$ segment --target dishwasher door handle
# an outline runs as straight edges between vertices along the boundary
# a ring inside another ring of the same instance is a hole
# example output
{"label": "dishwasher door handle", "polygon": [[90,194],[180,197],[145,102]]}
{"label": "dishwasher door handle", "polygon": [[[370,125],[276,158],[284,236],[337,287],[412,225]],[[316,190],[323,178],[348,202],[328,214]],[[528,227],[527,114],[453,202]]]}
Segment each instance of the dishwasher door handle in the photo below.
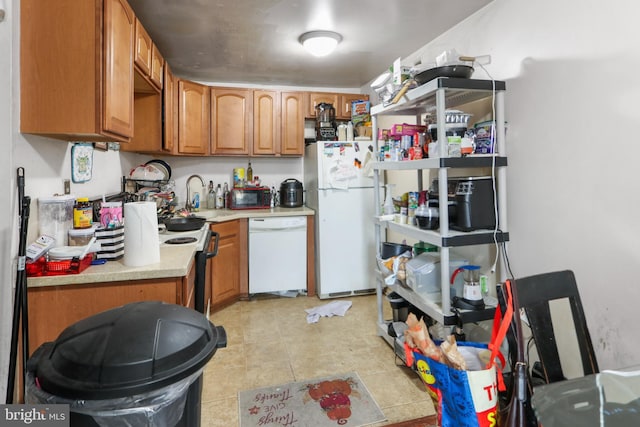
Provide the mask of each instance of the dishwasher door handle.
{"label": "dishwasher door handle", "polygon": [[206,253],[206,259],[208,259],[212,258],[216,256],[218,252],[219,240],[220,236],[218,232],[212,231],[211,232],[211,236],[216,239],[215,240],[214,247],[213,251],[209,252]]}
{"label": "dishwasher door handle", "polygon": [[306,225],[302,226],[292,226],[294,227],[288,226],[281,227],[263,228],[254,228],[249,230],[249,234],[258,233],[282,232],[286,232],[302,230],[306,230]]}

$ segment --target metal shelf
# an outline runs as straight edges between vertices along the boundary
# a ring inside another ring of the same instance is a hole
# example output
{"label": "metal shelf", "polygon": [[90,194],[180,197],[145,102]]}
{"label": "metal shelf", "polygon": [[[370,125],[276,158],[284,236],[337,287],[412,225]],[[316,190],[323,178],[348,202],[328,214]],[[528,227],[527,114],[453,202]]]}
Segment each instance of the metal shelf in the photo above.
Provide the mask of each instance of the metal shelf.
{"label": "metal shelf", "polygon": [[371,115],[415,115],[435,110],[436,106],[436,95],[437,89],[447,89],[445,97],[446,105],[450,107],[464,104],[488,97],[487,92],[491,93],[495,86],[495,91],[506,91],[506,85],[504,81],[497,81],[472,79],[448,78],[440,77],[408,91],[396,104],[385,105],[381,104],[371,107]]}
{"label": "metal shelf", "polygon": [[[506,169],[507,163],[505,140],[504,97],[507,85],[502,81],[449,78],[438,78],[408,91],[396,104],[372,106],[371,111],[375,145],[377,149],[377,118],[382,115],[414,115],[419,122],[424,113],[435,111],[440,134],[445,132],[445,110],[495,95],[496,153],[491,155],[472,155],[455,158],[446,157],[445,145],[439,147],[440,157],[409,161],[373,162],[374,185],[377,189],[383,184],[381,171],[434,169],[438,171],[440,206],[445,206],[441,213],[440,231],[423,230],[413,225],[390,222],[387,217],[382,221],[380,193],[376,191],[374,196],[376,211],[376,242],[380,247],[386,229],[440,247],[442,259],[441,277],[442,303],[437,303],[397,283],[388,287],[435,321],[447,326],[492,319],[496,308],[489,307],[483,310],[462,310],[454,308],[448,292],[450,279],[448,266],[449,248],[485,244],[509,242],[506,218]],[[498,215],[496,219],[502,230],[481,230],[466,232],[451,230],[448,221],[447,198],[447,179],[449,168],[480,168],[495,167],[498,199]],[[382,312],[382,291],[385,285],[382,279],[378,277],[378,322],[379,334],[389,342],[393,343],[384,327]],[[422,173],[417,172],[418,186],[422,190]],[[500,266],[500,277],[504,278],[504,269]]]}
{"label": "metal shelf", "polygon": [[388,287],[435,321],[446,326],[454,326],[463,323],[467,323],[493,319],[495,311],[495,307],[490,307],[483,310],[456,310],[456,312],[444,313],[440,304],[427,299],[408,288],[399,284],[395,284]]}
{"label": "metal shelf", "polygon": [[458,247],[484,244],[501,243],[509,240],[509,233],[505,232],[489,230],[479,230],[466,232],[449,230],[448,235],[444,236],[437,231],[425,230],[413,225],[402,224],[377,218],[374,220],[380,226],[418,240],[441,247]]}
{"label": "metal shelf", "polygon": [[392,161],[374,162],[371,167],[375,170],[406,170],[427,169],[448,168],[475,168],[496,166],[497,167],[503,167],[507,166],[507,157],[484,155],[470,155],[465,157],[451,158],[430,158],[417,160],[403,161]]}

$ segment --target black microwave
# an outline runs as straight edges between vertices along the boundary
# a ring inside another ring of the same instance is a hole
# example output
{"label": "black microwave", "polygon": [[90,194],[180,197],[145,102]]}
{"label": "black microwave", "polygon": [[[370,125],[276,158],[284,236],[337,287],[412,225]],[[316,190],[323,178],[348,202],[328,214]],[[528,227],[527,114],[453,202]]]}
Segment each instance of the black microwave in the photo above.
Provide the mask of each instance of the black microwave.
{"label": "black microwave", "polygon": [[269,208],[271,205],[271,190],[267,187],[249,187],[237,188],[237,187],[230,190],[228,197],[228,207],[231,209],[260,209]]}

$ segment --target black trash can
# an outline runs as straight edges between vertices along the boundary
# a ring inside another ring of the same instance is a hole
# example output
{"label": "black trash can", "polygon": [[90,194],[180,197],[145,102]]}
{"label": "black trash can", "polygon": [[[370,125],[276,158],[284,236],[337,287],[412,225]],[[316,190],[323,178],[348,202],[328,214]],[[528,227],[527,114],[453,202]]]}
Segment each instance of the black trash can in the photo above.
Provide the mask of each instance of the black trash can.
{"label": "black trash can", "polygon": [[199,426],[203,368],[219,348],[226,347],[226,332],[222,326],[215,326],[197,311],[177,305],[153,301],[129,304],[103,312],[82,320],[66,328],[54,342],[45,343],[36,350],[27,363],[26,390],[26,403],[70,404],[70,426]]}

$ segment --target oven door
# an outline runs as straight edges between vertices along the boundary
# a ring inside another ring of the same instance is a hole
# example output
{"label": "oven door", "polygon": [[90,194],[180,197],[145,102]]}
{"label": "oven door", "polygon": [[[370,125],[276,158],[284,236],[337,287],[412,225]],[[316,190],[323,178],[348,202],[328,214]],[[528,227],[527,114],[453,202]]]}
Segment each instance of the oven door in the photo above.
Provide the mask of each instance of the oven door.
{"label": "oven door", "polygon": [[[205,314],[206,304],[205,298],[206,290],[205,288],[206,284],[207,261],[217,255],[220,234],[214,231],[208,230],[207,233],[202,251],[196,252],[195,257],[196,268],[195,287],[194,293],[195,297],[195,309],[201,313]],[[210,252],[208,251],[212,237],[214,240],[215,238],[213,250]]]}

